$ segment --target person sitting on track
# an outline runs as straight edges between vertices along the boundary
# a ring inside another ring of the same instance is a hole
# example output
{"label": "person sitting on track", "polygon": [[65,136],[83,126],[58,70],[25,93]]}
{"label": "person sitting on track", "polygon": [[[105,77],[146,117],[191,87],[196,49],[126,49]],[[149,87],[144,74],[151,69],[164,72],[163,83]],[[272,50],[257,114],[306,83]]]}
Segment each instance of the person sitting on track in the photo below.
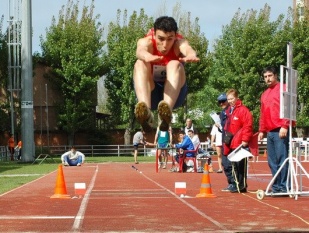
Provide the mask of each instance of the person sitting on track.
{"label": "person sitting on track", "polygon": [[85,155],[79,151],[76,150],[75,146],[72,146],[70,150],[70,151],[64,153],[61,157],[62,164],[65,166],[81,166],[81,164],[83,164],[85,159]]}

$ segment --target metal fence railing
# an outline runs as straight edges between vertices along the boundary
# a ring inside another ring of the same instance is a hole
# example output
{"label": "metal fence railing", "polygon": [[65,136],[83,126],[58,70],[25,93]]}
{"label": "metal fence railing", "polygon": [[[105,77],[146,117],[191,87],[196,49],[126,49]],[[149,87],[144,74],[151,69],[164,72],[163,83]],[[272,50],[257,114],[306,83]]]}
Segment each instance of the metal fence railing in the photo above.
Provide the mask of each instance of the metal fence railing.
{"label": "metal fence railing", "polygon": [[[122,156],[129,155],[133,154],[133,145],[75,145],[76,149],[77,150],[81,152],[87,156]],[[55,155],[60,155],[69,150],[70,150],[70,146],[66,145],[62,145],[64,146],[53,146],[47,147],[43,147],[43,150],[47,150],[50,154]],[[141,153],[145,156],[150,156],[152,152],[153,148],[144,147],[140,146],[138,150],[140,155]],[[40,148],[37,149],[40,150]]]}
{"label": "metal fence railing", "polygon": [[[134,150],[132,145],[75,145],[76,149],[81,152],[87,156],[124,156],[133,155]],[[53,156],[59,156],[64,153],[70,150],[70,145],[59,145],[57,146],[46,146],[36,147],[36,155],[43,154],[49,154]],[[155,149],[153,148],[143,146],[139,146],[139,155],[143,154],[145,156],[155,156]],[[10,153],[8,150],[7,146],[0,146],[0,161],[6,161],[10,160]],[[18,155],[17,154],[14,157],[16,161]]]}
{"label": "metal fence railing", "polygon": [[[11,160],[11,155],[9,150],[7,146],[0,146],[0,161],[5,161],[3,160],[7,161]],[[13,155],[15,161],[16,159],[17,161],[19,154],[19,150],[15,150],[14,157]]]}
{"label": "metal fence railing", "polygon": [[[75,145],[76,149],[81,152],[87,156],[124,156],[133,155],[133,145]],[[43,154],[49,154],[52,156],[59,156],[65,152],[70,150],[70,145],[59,145],[57,146],[46,146],[36,147],[36,155]],[[150,156],[155,156],[155,152],[156,152],[155,148],[147,147],[143,146],[139,146],[139,155]],[[0,146],[0,161],[6,161],[10,160],[10,153],[8,150],[7,146]],[[263,140],[262,142],[259,142],[259,154],[263,154],[266,149],[267,141]],[[209,146],[208,147],[207,143],[201,142],[201,148],[207,150]],[[16,152],[14,158],[17,159],[17,154]]]}

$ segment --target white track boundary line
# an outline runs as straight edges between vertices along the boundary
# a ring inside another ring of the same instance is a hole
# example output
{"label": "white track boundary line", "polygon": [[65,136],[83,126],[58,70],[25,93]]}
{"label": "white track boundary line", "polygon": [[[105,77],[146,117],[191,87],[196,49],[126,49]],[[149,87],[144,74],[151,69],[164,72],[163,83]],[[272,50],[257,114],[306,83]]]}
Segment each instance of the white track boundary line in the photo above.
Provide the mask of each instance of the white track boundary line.
{"label": "white track boundary line", "polygon": [[290,214],[292,216],[293,216],[308,225],[309,225],[309,222],[304,219],[298,215],[294,213],[287,210],[283,209],[279,207],[265,202],[261,200],[259,200],[244,193],[241,194],[245,196],[246,196],[262,204],[270,207],[274,209],[276,209],[282,212]]}
{"label": "white track boundary line", "polygon": [[36,176],[41,176],[45,174],[9,174],[7,175],[0,175],[0,177],[21,177]]}
{"label": "white track boundary line", "polygon": [[82,201],[78,212],[75,218],[75,220],[73,224],[72,229],[73,231],[77,231],[79,230],[81,225],[84,218],[84,216],[87,206],[89,200],[90,194],[94,186],[95,181],[98,173],[98,166],[97,164],[95,172],[93,176],[86,192]]}
{"label": "white track boundary line", "polygon": [[155,184],[169,193],[175,197],[180,201],[182,202],[189,207],[198,214],[200,215],[204,218],[208,220],[218,227],[223,230],[229,230],[226,228],[221,224],[219,222],[208,216],[203,212],[201,211],[197,208],[186,201],[182,198],[181,198],[172,191],[165,187],[161,185],[147,176],[143,173],[139,173],[142,175],[147,179]]}
{"label": "white track boundary line", "polygon": [[1,197],[14,191],[24,187],[30,184],[32,184],[32,183],[37,181],[51,174],[56,172],[58,170],[54,170],[56,171],[53,171],[41,177],[39,177],[39,178],[25,184],[15,188],[16,189],[13,189],[2,194],[0,196]]}
{"label": "white track boundary line", "polygon": [[32,215],[28,216],[14,216],[0,215],[0,220],[16,220],[16,219],[20,220],[37,219],[54,219],[52,220],[61,219],[73,219],[76,217],[74,216],[35,216],[37,215],[30,216]]}

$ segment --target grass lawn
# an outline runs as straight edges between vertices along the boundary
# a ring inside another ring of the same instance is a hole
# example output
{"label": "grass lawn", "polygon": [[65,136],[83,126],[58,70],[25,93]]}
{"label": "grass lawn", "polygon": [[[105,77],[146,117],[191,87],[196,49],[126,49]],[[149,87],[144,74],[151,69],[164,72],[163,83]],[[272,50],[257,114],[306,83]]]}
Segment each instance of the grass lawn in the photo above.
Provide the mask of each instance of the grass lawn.
{"label": "grass lawn", "polygon": [[[53,163],[49,160],[44,161],[40,164],[34,164],[24,163],[17,161],[0,161],[0,194],[1,194],[25,184],[38,178],[49,173],[58,169],[58,165],[62,162],[59,157],[55,158],[53,157],[56,163]],[[108,156],[100,157],[86,157],[86,163],[92,163],[115,162],[134,162],[133,156],[123,156],[119,157],[115,156],[106,157]],[[138,162],[155,162],[155,156],[150,157],[146,156],[138,156]]]}

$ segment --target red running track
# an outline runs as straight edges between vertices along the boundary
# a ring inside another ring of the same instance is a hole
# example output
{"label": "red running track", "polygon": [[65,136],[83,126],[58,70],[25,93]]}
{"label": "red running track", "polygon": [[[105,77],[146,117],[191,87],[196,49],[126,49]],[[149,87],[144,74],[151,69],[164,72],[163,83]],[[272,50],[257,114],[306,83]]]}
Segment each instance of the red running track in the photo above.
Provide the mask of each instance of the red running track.
{"label": "red running track", "polygon": [[[144,163],[136,165],[139,170],[133,170],[130,163],[117,163],[85,164],[81,167],[64,167],[63,171],[68,194],[73,198],[67,199],[50,199],[54,192],[57,175],[56,171],[14,190],[0,196],[0,232],[258,232],[304,232],[309,230],[309,196],[300,194],[297,199],[286,197],[275,197],[267,196],[262,200],[257,199],[256,192],[259,188],[265,190],[271,178],[266,161],[250,162],[248,182],[248,193],[230,193],[222,192],[221,189],[227,186],[224,174],[210,173],[211,192],[217,196],[213,198],[195,198],[200,190],[203,173],[169,173],[168,170],[163,169],[156,173],[154,163]],[[175,182],[186,182],[187,193],[184,199],[174,193]],[[86,194],[80,198],[74,195],[74,183],[86,183]],[[302,191],[309,191],[309,178],[302,176]],[[302,163],[305,169],[309,169],[309,162]]]}

